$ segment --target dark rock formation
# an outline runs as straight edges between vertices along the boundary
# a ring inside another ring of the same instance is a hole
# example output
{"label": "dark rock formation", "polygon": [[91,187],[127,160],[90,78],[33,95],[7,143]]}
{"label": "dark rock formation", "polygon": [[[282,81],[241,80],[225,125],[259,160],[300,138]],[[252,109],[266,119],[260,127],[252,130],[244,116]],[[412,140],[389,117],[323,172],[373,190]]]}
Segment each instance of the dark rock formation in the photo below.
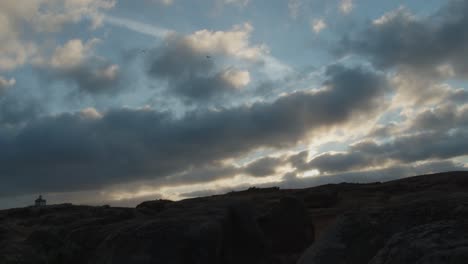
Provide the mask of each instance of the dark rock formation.
{"label": "dark rock formation", "polygon": [[60,263],[81,264],[148,264],[152,263],[183,264],[187,263],[222,264],[244,263],[249,264],[342,264],[445,263],[466,263],[468,256],[468,172],[452,172],[448,173],[421,176],[383,183],[363,184],[334,184],[299,190],[255,189],[223,195],[192,199],[175,202],[160,200],[144,202],[135,208],[76,206],[69,204],[20,208],[0,211],[0,264],[56,264]]}

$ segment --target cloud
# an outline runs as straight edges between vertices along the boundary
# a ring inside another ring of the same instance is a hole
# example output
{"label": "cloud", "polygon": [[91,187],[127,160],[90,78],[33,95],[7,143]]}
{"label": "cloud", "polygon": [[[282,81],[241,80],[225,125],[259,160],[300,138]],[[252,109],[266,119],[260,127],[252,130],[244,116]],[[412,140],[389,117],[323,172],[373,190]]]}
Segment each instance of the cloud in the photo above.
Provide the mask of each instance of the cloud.
{"label": "cloud", "polygon": [[161,179],[157,179],[156,186],[173,186],[193,184],[202,183],[206,183],[224,179],[231,178],[243,172],[242,168],[237,167],[216,162],[212,164],[205,165],[198,167],[188,167],[183,171],[167,177]]}
{"label": "cloud", "polygon": [[467,168],[451,161],[431,161],[423,163],[415,164],[397,165],[385,168],[356,171],[342,172],[321,176],[305,178],[292,177],[290,176],[284,178],[283,182],[277,183],[275,185],[287,188],[302,188],[322,185],[327,184],[336,184],[345,182],[350,183],[362,183],[381,182],[399,179],[401,178],[426,174],[451,171],[466,171]]}
{"label": "cloud", "polygon": [[[8,134],[17,130],[19,126],[26,123],[31,120],[35,119],[41,114],[43,110],[41,104],[37,100],[23,96],[24,97],[18,97],[17,95],[4,93],[4,96],[0,96],[0,135],[6,136],[1,132]],[[8,128],[5,130],[1,129]]]}
{"label": "cloud", "polygon": [[241,88],[249,84],[250,80],[250,74],[248,71],[244,71],[231,68],[230,69],[226,69],[221,75],[221,77],[225,82],[230,84],[231,85],[236,88]]}
{"label": "cloud", "polygon": [[447,104],[438,106],[434,108],[426,110],[414,117],[409,126],[408,131],[417,131],[415,132],[424,131],[431,131],[435,132],[440,131],[447,131],[451,129],[462,129],[468,127],[468,105],[465,105],[457,107],[456,105],[449,103]]}
{"label": "cloud", "polygon": [[236,26],[230,31],[214,31],[202,30],[186,36],[174,34],[166,38],[167,45],[162,45],[152,51],[150,57],[149,74],[153,77],[167,81],[169,88],[168,92],[190,101],[206,101],[227,94],[231,94],[248,85],[251,79],[249,70],[235,67],[218,65],[217,62],[221,63],[226,60],[237,60],[249,64],[261,59],[265,51],[263,47],[258,45],[250,45],[249,41],[250,35],[253,29],[250,24],[246,24]]}
{"label": "cloud", "polygon": [[397,91],[392,103],[394,109],[400,107],[417,109],[442,104],[446,102],[467,102],[463,100],[463,91],[454,88],[446,83],[442,83],[436,74],[424,73],[418,72],[419,70],[410,69],[403,67],[391,77],[392,84],[396,89]]}
{"label": "cloud", "polygon": [[378,159],[370,156],[361,154],[361,153],[356,151],[351,154],[345,153],[338,153],[334,154],[326,153],[312,159],[308,164],[309,169],[311,168],[318,169],[322,173],[328,173],[343,172],[350,171],[358,169],[368,169],[377,166],[383,167],[386,165],[384,161]]}
{"label": "cloud", "polygon": [[274,81],[280,81],[293,71],[291,67],[281,62],[270,54],[267,46],[263,44],[253,44],[250,40],[253,28],[248,22],[240,25],[233,26],[230,30],[222,31],[199,30],[188,35],[182,35],[174,33],[167,36],[162,44],[148,52],[147,65],[149,75],[159,81],[158,86],[173,96],[184,101],[183,103],[205,103],[209,101],[221,103],[240,94],[241,88],[248,87],[250,83],[254,83],[258,80],[264,78]]}
{"label": "cloud", "polygon": [[[260,188],[277,187],[289,189],[290,188],[308,188],[328,184],[337,184],[345,182],[350,183],[364,183],[383,182],[413,176],[434,173],[452,171],[465,171],[468,169],[451,161],[437,161],[435,162],[428,162],[420,164],[402,165],[387,168],[371,170],[339,173],[323,176],[319,176],[303,178],[297,176],[295,172],[286,173],[281,181],[276,181],[254,185]],[[215,189],[204,189],[181,194],[182,198],[188,198],[224,194],[233,191],[240,191],[245,190],[252,186],[248,184],[240,184],[240,185],[225,187],[219,187]]]}
{"label": "cloud", "polygon": [[466,47],[468,43],[468,38],[466,38],[465,30],[468,25],[468,18],[466,14],[468,10],[468,2],[460,0],[453,0],[448,2],[439,10],[428,17],[418,17],[403,7],[385,14],[368,25],[365,31],[342,38],[340,47],[342,52],[359,54],[369,59],[374,65],[381,68],[406,67],[417,73],[425,72],[429,76],[433,75],[446,78],[454,75],[464,78],[468,77],[468,66],[467,62],[468,54]]}
{"label": "cloud", "polygon": [[366,169],[378,167],[385,167],[389,165],[405,164],[422,161],[433,160],[443,160],[461,156],[467,155],[468,141],[464,140],[468,137],[468,130],[463,129],[445,133],[431,132],[426,132],[412,135],[402,136],[384,143],[378,143],[372,140],[368,140],[352,145],[348,151],[343,153],[328,153],[322,154],[314,158],[306,164],[301,166],[306,169],[317,169],[322,173],[332,173]]}
{"label": "cloud", "polygon": [[261,177],[274,175],[276,172],[277,167],[278,167],[282,164],[283,158],[266,157],[254,161],[247,165],[245,169],[245,172],[255,177]]}
{"label": "cloud", "polygon": [[0,70],[12,70],[29,62],[29,60],[39,55],[41,48],[40,38],[33,39],[30,35],[60,32],[65,25],[79,22],[86,18],[91,20],[93,29],[100,25],[101,17],[101,11],[112,8],[115,4],[115,0],[91,0],[81,1],[73,0],[51,1],[44,1],[34,0],[25,2],[11,1],[1,1],[0,7],[0,40],[2,44],[0,48]]}
{"label": "cloud", "polygon": [[216,55],[217,54],[227,55],[244,59],[254,60],[259,58],[265,51],[265,47],[260,45],[252,46],[250,44],[250,37],[253,30],[252,24],[247,23],[235,26],[229,31],[216,31],[202,30],[194,32],[194,33],[183,38],[184,42],[195,51],[199,53],[212,54]]}
{"label": "cloud", "polygon": [[311,21],[311,27],[312,29],[316,34],[319,33],[327,27],[327,26],[326,22],[322,19],[313,19],[315,20]]}
{"label": "cloud", "polygon": [[186,113],[182,118],[176,118],[169,113],[146,109],[137,110],[125,109],[100,112],[88,110],[72,114],[62,114],[39,118],[22,126],[12,135],[1,134],[0,139],[0,163],[5,165],[0,169],[2,181],[0,192],[3,196],[41,191],[48,192],[97,189],[113,184],[168,177],[187,170],[212,166],[226,159],[240,156],[262,147],[281,148],[294,145],[309,135],[350,121],[354,116],[371,115],[380,108],[380,100],[387,90],[386,79],[377,73],[360,68],[348,68],[334,64],[326,71],[327,81],[323,83],[324,88],[317,91],[296,92],[283,96],[271,103],[263,102],[226,109],[206,110]]}
{"label": "cloud", "polygon": [[14,86],[16,82],[17,81],[13,78],[7,79],[5,77],[1,76],[0,77],[0,96],[4,92],[10,87]]}
{"label": "cloud", "polygon": [[52,56],[50,63],[51,67],[56,68],[73,68],[78,66],[83,63],[88,54],[92,49],[95,44],[100,41],[97,39],[93,39],[87,42],[88,43],[84,43],[79,38],[70,40],[62,46],[56,48]]}
{"label": "cloud", "polygon": [[[249,72],[227,69],[213,75],[201,76],[191,76],[186,79],[176,81],[170,89],[172,89],[170,93],[180,96],[184,99],[187,99],[191,102],[197,101],[200,102],[205,102],[208,100],[227,94],[236,92],[250,82]],[[236,71],[233,73],[230,71]]]}
{"label": "cloud", "polygon": [[340,11],[344,14],[349,14],[354,8],[353,0],[341,0],[339,7]]}
{"label": "cloud", "polygon": [[186,44],[184,41],[177,38],[170,41],[171,45],[161,47],[159,50],[154,51],[156,57],[152,60],[149,71],[150,75],[158,79],[166,80],[169,84],[168,93],[193,101],[206,101],[223,94],[235,92],[238,88],[242,88],[250,82],[250,76],[249,72],[233,68],[221,69],[217,69],[212,59],[206,57],[207,55],[199,53]]}
{"label": "cloud", "polygon": [[76,85],[80,92],[95,93],[107,93],[116,91],[116,85],[119,79],[119,66],[115,64],[111,64],[107,60],[93,54],[93,48],[100,41],[97,39],[92,39],[85,43],[78,39],[71,39],[62,46],[57,47],[50,58],[42,58],[36,61],[36,65],[42,70],[53,80],[58,80],[72,83]]}

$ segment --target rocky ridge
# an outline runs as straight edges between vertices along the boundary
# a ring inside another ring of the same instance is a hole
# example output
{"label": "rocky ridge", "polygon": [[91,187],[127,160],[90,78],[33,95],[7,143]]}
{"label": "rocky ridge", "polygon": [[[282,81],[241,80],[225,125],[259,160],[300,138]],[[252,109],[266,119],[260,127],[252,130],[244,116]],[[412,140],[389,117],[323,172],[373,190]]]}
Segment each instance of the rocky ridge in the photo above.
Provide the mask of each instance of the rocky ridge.
{"label": "rocky ridge", "polygon": [[261,189],[257,188],[215,196],[190,199],[176,202],[164,200],[147,201],[134,208],[78,206],[69,204],[55,205],[39,208],[31,207],[0,210],[0,263],[32,263],[36,264],[73,263],[145,264],[154,263],[180,264],[185,263],[227,264],[234,263],[311,264],[344,263],[348,264],[439,263],[465,263],[468,258],[468,172],[449,172],[414,177],[383,183],[358,184],[342,183],[297,190],[283,190],[276,188]]}

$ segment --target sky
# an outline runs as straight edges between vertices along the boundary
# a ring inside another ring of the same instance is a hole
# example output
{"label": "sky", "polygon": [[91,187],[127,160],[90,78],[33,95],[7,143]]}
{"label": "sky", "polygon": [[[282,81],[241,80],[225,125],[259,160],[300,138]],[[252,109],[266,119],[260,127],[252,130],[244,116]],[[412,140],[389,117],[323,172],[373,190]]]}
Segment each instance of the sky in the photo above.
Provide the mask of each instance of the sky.
{"label": "sky", "polygon": [[468,169],[468,1],[458,0],[392,1],[357,0],[29,0],[25,1],[0,1],[0,170],[0,208],[27,206],[41,193],[50,203],[107,204],[118,206],[133,206],[142,201],[162,198],[176,200],[256,187],[301,188],[329,183],[383,181],[427,173]]}

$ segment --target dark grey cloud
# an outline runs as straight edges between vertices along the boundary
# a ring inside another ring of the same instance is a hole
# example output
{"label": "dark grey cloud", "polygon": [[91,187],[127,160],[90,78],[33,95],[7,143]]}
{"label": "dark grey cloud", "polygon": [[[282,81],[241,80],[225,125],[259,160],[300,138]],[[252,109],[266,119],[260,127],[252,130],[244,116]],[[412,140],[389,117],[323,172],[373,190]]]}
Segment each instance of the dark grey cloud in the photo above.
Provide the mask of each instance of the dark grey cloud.
{"label": "dark grey cloud", "polygon": [[284,157],[262,157],[244,166],[236,166],[219,162],[212,162],[208,165],[200,166],[192,166],[180,173],[159,179],[155,183],[160,185],[169,186],[175,186],[183,184],[191,184],[209,182],[218,180],[231,178],[240,174],[244,174],[255,177],[265,177],[274,175],[278,167],[286,164],[286,161]]}
{"label": "dark grey cloud", "polygon": [[461,129],[449,132],[427,132],[411,135],[401,136],[389,141],[380,144],[372,140],[367,140],[351,146],[348,152],[340,153],[327,153],[317,156],[307,163],[302,164],[303,170],[317,169],[323,173],[332,173],[366,169],[373,167],[381,167],[392,163],[405,164],[421,161],[432,160],[443,160],[468,154],[468,130],[464,129]]}
{"label": "dark grey cloud", "polygon": [[343,153],[331,154],[327,153],[316,157],[308,163],[308,167],[318,169],[322,172],[332,173],[336,172],[351,171],[356,169],[360,169],[377,165],[383,165],[384,161],[378,159],[372,156],[367,155],[358,151],[350,153]]}
{"label": "dark grey cloud", "polygon": [[304,171],[308,169],[306,160],[308,156],[308,151],[302,151],[297,154],[293,155],[288,158],[288,162],[295,168],[300,171]]}
{"label": "dark grey cloud", "polygon": [[468,101],[468,91],[464,89],[457,89],[453,91],[448,98],[449,101],[456,103],[467,103]]}
{"label": "dark grey cloud", "polygon": [[425,174],[452,171],[465,171],[468,169],[461,165],[457,164],[452,161],[442,161],[432,161],[419,164],[402,164],[379,169],[372,169],[361,171],[339,172],[323,176],[319,176],[307,178],[292,177],[295,175],[288,175],[284,177],[282,182],[275,184],[280,187],[284,188],[303,188],[333,183],[341,183],[345,182],[350,183],[360,183],[381,182],[399,179],[401,178]]}
{"label": "dark grey cloud", "polygon": [[220,69],[215,63],[216,58],[209,54],[200,52],[196,50],[181,36],[172,36],[167,39],[165,44],[155,49],[150,52],[148,70],[149,75],[158,79],[167,81],[168,85],[168,93],[192,102],[201,101],[205,101],[225,95],[234,93],[238,91],[235,86],[222,76],[231,69]]}
{"label": "dark grey cloud", "polygon": [[402,125],[396,122],[390,122],[384,125],[378,125],[374,128],[372,130],[368,135],[368,137],[373,138],[386,138],[393,137],[391,136],[398,132],[398,128]]}
{"label": "dark grey cloud", "polygon": [[0,128],[5,125],[12,125],[20,123],[26,122],[35,118],[42,112],[43,108],[37,101],[29,98],[20,98],[15,95],[6,95],[0,97]]}
{"label": "dark grey cloud", "polygon": [[[382,182],[399,179],[406,177],[432,173],[452,171],[465,171],[468,169],[451,161],[434,161],[421,164],[415,164],[399,165],[386,168],[354,172],[344,172],[332,174],[324,176],[320,176],[305,178],[297,177],[296,172],[290,172],[284,175],[281,181],[257,185],[256,187],[265,188],[277,186],[283,189],[292,188],[305,188],[329,184],[336,184],[345,182],[350,183],[361,183]],[[252,185],[244,184],[227,188],[209,189],[201,190],[182,194],[182,197],[191,197],[206,196],[222,194],[234,191],[239,191],[248,189]]]}
{"label": "dark grey cloud", "polygon": [[428,71],[433,74],[437,73],[436,68],[444,64],[451,65],[457,75],[468,77],[468,35],[466,31],[468,24],[468,2],[463,0],[449,0],[438,12],[426,17],[418,18],[404,7],[386,14],[381,19],[370,24],[366,29],[359,33],[346,36],[342,39],[339,50],[345,53],[356,53],[367,57],[378,67],[408,66],[419,72]]}
{"label": "dark grey cloud", "polygon": [[468,126],[468,107],[462,107],[460,108],[453,104],[446,104],[433,109],[429,109],[423,112],[417,116],[412,120],[411,125],[409,129],[411,131],[425,131],[423,130],[439,131],[448,130],[454,128],[463,128]]}
{"label": "dark grey cloud", "polygon": [[100,117],[89,116],[83,113],[67,114],[39,118],[27,124],[13,135],[0,134],[0,178],[2,182],[0,186],[0,195],[11,195],[31,192],[68,191],[100,188],[110,184],[161,178],[183,172],[192,168],[214,165],[221,160],[238,156],[260,147],[268,147],[279,148],[294,145],[310,133],[350,121],[356,115],[371,114],[379,108],[381,99],[388,86],[384,77],[376,73],[360,68],[347,68],[335,65],[326,70],[328,79],[324,84],[327,88],[316,92],[298,92],[283,96],[271,103],[261,102],[248,106],[214,110],[202,110],[191,112],[180,118],[174,118],[171,113],[151,110],[136,110],[124,109],[108,111]]}
{"label": "dark grey cloud", "polygon": [[412,117],[407,119],[405,123],[401,122],[401,123],[392,122],[382,125],[378,125],[366,136],[369,138],[383,139],[392,137],[426,132],[441,133],[445,133],[455,129],[466,129],[468,126],[468,105],[464,104],[459,105],[455,104],[451,101],[429,108],[427,108],[423,111]]}
{"label": "dark grey cloud", "polygon": [[243,172],[243,168],[233,166],[214,162],[215,163],[199,167],[192,166],[191,168],[187,168],[187,170],[169,177],[165,177],[156,183],[166,186],[176,186],[182,184],[192,184],[197,183],[210,182],[222,179],[231,178],[238,174]]}
{"label": "dark grey cloud", "polygon": [[118,84],[121,79],[118,66],[110,63],[107,61],[97,58],[89,58],[82,63],[73,67],[53,68],[43,68],[39,69],[41,76],[46,79],[47,82],[53,82],[60,81],[77,88],[78,93],[79,92],[90,94],[114,94],[121,88]]}
{"label": "dark grey cloud", "polygon": [[[364,141],[350,146],[348,151],[337,153],[330,152],[321,154],[308,162],[305,159],[307,151],[302,152],[289,158],[289,162],[301,171],[317,169],[324,173],[333,173],[366,169],[373,167],[381,167],[390,164],[402,164],[430,160],[442,160],[462,156],[468,154],[466,140],[468,136],[468,109],[465,105],[459,106],[451,104],[445,104],[437,107],[425,110],[409,120],[407,127],[394,123],[390,123],[383,126],[379,126],[371,132]],[[386,139],[381,143],[376,142],[375,138]]]}
{"label": "dark grey cloud", "polygon": [[171,82],[172,88],[174,93],[178,95],[182,96],[186,99],[202,101],[208,100],[218,96],[218,95],[236,92],[235,87],[225,80],[222,76],[222,72],[219,72],[213,75],[201,76],[191,76],[188,78],[184,78],[180,79],[174,83]]}
{"label": "dark grey cloud", "polygon": [[269,176],[275,174],[277,167],[278,167],[282,164],[283,158],[266,157],[257,160],[251,163],[245,168],[245,172],[255,177],[260,177]]}
{"label": "dark grey cloud", "polygon": [[170,36],[162,46],[151,51],[150,58],[149,73],[157,77],[172,78],[179,75],[182,76],[187,76],[200,74],[204,74],[214,69],[215,67],[214,61],[206,57],[209,54],[201,54],[194,49],[188,44],[182,36]]}

